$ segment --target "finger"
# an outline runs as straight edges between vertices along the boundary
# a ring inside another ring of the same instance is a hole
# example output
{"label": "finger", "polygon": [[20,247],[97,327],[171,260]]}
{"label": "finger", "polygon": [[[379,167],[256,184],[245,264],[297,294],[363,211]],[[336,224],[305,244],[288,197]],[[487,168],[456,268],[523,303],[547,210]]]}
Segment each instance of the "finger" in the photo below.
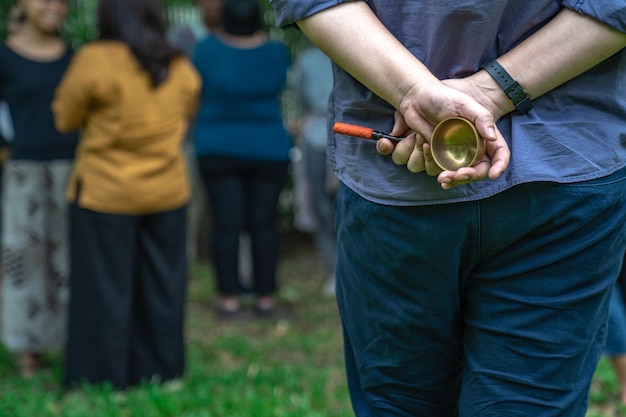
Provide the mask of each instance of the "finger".
{"label": "finger", "polygon": [[410,129],[401,113],[395,110],[394,117],[394,125],[390,134],[394,136],[404,137]]}
{"label": "finger", "polygon": [[[488,150],[491,156],[491,165],[488,174],[489,178],[494,179],[499,177],[506,169],[510,161],[511,153],[509,148],[504,138],[500,137],[495,143],[488,143]],[[493,150],[489,149],[493,147]]]}
{"label": "finger", "polygon": [[456,179],[453,177],[449,177],[444,175],[445,173],[449,173],[452,171],[445,171],[438,177],[438,181],[442,189],[447,190],[458,186],[467,184],[473,181],[465,177],[465,179]]}
{"label": "finger", "polygon": [[[421,172],[425,170],[425,162],[424,158],[423,147],[420,143],[420,140],[416,138],[415,145],[407,163],[407,169],[413,173],[417,173]],[[415,135],[418,137],[421,135]]]}
{"label": "finger", "polygon": [[395,164],[400,165],[406,165],[415,147],[415,135],[411,134],[406,138],[402,140],[395,145],[395,149],[392,154],[392,159]]}
{"label": "finger", "polygon": [[463,167],[459,169],[455,172],[455,179],[458,181],[470,180],[475,181],[486,179],[488,175],[488,172],[491,166],[491,161],[488,157],[484,156],[482,160],[476,164],[470,167]]}
{"label": "finger", "polygon": [[425,142],[423,147],[425,166],[426,173],[431,176],[435,176],[444,171],[437,164],[434,159],[432,155],[432,149],[429,143]]}
{"label": "finger", "polygon": [[497,128],[495,124],[492,119],[486,120],[481,119],[483,118],[478,118],[475,124],[476,129],[479,135],[488,141],[495,141],[497,138]]}
{"label": "finger", "polygon": [[407,168],[410,172],[415,173],[421,172],[425,170],[425,165],[423,151],[423,145],[425,142],[424,138],[419,134],[414,132],[413,134],[415,137],[415,142],[413,150],[411,154],[407,163]]}
{"label": "finger", "polygon": [[441,184],[442,189],[446,190],[451,189],[455,187],[471,183],[473,181],[455,181],[450,184]]}
{"label": "finger", "polygon": [[376,148],[378,153],[383,156],[390,155],[394,152],[395,146],[396,146],[394,142],[390,140],[385,138],[380,138],[376,143]]}
{"label": "finger", "polygon": [[441,185],[443,189],[449,189],[460,185],[483,180],[487,177],[489,169],[491,165],[489,158],[487,156],[477,164],[471,167],[463,167],[455,171],[445,171],[440,174],[438,178],[438,181]]}
{"label": "finger", "polygon": [[499,131],[496,125],[495,120],[492,114],[483,108],[474,108],[474,106],[468,106],[467,109],[468,110],[472,109],[474,114],[466,118],[472,121],[479,135],[486,139],[488,141],[495,141],[498,137]]}

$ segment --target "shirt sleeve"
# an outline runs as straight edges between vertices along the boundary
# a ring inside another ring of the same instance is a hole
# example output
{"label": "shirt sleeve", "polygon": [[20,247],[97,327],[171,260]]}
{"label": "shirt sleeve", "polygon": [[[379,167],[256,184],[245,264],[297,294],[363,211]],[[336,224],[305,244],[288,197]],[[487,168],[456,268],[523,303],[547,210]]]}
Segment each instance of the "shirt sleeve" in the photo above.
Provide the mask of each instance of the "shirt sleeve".
{"label": "shirt sleeve", "polygon": [[298,21],[324,10],[342,3],[356,0],[269,0],[270,3],[274,9],[276,17],[276,25],[280,27],[286,27],[294,24]]}
{"label": "shirt sleeve", "polygon": [[626,2],[622,0],[618,1],[614,0],[564,0],[563,5],[577,12],[593,18],[601,22],[622,33],[626,33]]}
{"label": "shirt sleeve", "polygon": [[71,132],[79,129],[85,121],[91,104],[93,87],[92,75],[94,66],[98,66],[94,63],[94,56],[84,49],[79,51],[74,55],[68,68],[55,92],[55,97],[52,104],[52,108],[55,120],[55,127],[61,132]]}

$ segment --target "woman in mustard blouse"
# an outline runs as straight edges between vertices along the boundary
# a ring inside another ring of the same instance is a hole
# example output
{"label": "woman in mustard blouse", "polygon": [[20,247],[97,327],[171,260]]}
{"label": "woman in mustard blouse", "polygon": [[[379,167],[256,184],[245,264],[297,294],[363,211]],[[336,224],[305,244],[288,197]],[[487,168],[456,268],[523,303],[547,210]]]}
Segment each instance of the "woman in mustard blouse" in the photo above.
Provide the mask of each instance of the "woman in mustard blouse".
{"label": "woman in mustard blouse", "polygon": [[100,0],[98,8],[99,40],[78,50],[58,90],[53,106],[57,128],[61,131],[82,130],[67,194],[70,203],[71,245],[71,290],[69,331],[65,376],[66,385],[73,386],[82,381],[93,383],[108,381],[119,390],[146,380],[168,380],[180,377],[184,369],[183,317],[186,273],[186,204],[191,194],[181,145],[189,118],[195,110],[200,83],[198,75],[185,57],[166,42],[162,7],[159,0]]}

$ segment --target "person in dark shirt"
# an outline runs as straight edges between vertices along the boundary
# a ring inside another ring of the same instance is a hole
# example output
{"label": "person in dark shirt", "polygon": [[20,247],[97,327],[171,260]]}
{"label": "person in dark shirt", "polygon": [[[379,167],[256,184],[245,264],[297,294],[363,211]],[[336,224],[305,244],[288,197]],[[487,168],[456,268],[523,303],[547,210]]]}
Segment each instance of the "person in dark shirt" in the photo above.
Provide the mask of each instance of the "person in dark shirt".
{"label": "person in dark shirt", "polygon": [[20,354],[20,369],[24,377],[31,377],[40,366],[39,354],[45,351],[61,348],[65,341],[66,306],[68,295],[67,210],[64,194],[77,140],[77,134],[62,134],[55,130],[51,106],[54,91],[70,61],[72,50],[57,34],[68,13],[68,0],[21,0],[17,3],[22,23],[20,30],[0,45],[0,100],[7,102],[12,118],[14,136],[11,143],[11,154],[4,173],[4,195],[2,201],[2,233],[3,259],[1,307],[1,337],[8,350]]}
{"label": "person in dark shirt", "polygon": [[288,177],[289,153],[292,143],[283,123],[279,96],[285,87],[290,63],[289,52],[285,45],[269,40],[263,28],[260,6],[254,0],[246,1],[225,0],[222,5],[222,29],[201,41],[194,50],[193,61],[202,78],[201,102],[194,137],[195,150],[211,213],[211,254],[214,261],[219,298],[216,309],[218,317],[231,319],[248,316],[241,303],[240,266],[241,254],[239,245],[241,233],[245,230],[249,232],[253,288],[256,316],[263,318],[274,317],[284,309],[276,307],[275,296],[278,286],[276,273],[280,239],[276,224],[279,195]]}

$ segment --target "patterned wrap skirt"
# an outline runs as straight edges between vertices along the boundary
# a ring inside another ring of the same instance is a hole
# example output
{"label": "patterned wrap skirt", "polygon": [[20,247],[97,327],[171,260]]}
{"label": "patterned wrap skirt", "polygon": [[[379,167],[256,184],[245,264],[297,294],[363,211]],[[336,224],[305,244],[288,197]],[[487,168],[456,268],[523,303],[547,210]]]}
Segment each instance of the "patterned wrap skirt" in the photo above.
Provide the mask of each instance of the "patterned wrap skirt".
{"label": "patterned wrap skirt", "polygon": [[0,328],[2,341],[10,351],[38,353],[63,348],[66,336],[67,306],[69,294],[68,282],[69,276],[68,207],[65,197],[65,190],[72,167],[71,160],[35,161],[14,160],[8,162],[4,170],[2,204],[2,288],[0,302]]}

